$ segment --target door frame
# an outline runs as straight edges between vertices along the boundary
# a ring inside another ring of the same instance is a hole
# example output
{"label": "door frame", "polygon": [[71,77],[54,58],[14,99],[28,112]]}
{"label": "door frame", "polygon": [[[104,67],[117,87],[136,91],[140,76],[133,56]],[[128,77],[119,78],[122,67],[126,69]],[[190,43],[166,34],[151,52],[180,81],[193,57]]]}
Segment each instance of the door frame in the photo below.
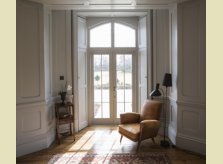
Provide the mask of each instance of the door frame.
{"label": "door frame", "polygon": [[[89,107],[88,111],[89,115],[88,120],[89,124],[117,124],[120,122],[120,118],[116,118],[116,99],[114,95],[115,93],[116,95],[116,91],[114,91],[113,87],[116,87],[116,54],[132,54],[132,92],[135,94],[132,94],[132,108],[133,112],[137,112],[138,100],[137,98],[138,92],[137,88],[138,84],[137,76],[138,78],[137,71],[138,73],[137,66],[138,61],[137,56],[137,48],[89,48],[88,52],[89,66],[88,72],[89,78]],[[109,73],[110,83],[110,87],[109,85],[110,91],[110,103],[111,101],[110,108],[110,114],[111,118],[105,119],[107,118],[99,119],[94,119],[94,96],[93,87],[94,89],[93,82],[93,55],[95,54],[108,54],[109,56],[109,67],[110,75]]]}

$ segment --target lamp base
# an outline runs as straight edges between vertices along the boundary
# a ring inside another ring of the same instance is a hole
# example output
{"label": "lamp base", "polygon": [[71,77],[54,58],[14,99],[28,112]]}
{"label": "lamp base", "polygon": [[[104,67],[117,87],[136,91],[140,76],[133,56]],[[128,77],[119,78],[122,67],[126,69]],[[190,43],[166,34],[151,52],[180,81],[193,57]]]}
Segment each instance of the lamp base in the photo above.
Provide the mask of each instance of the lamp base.
{"label": "lamp base", "polygon": [[166,148],[170,146],[169,142],[165,140],[161,140],[160,143],[161,146]]}

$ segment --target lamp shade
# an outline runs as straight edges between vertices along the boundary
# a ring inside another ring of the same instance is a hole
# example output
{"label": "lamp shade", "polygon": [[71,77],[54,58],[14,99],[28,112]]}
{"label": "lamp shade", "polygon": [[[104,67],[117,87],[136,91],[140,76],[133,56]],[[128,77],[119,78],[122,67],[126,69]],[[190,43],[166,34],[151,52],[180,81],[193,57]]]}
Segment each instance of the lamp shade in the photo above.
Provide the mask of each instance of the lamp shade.
{"label": "lamp shade", "polygon": [[165,73],[162,85],[168,87],[172,86],[172,77],[170,73]]}
{"label": "lamp shade", "polygon": [[150,95],[151,96],[161,96],[161,92],[159,90],[159,83],[156,84],[156,89],[151,92]]}

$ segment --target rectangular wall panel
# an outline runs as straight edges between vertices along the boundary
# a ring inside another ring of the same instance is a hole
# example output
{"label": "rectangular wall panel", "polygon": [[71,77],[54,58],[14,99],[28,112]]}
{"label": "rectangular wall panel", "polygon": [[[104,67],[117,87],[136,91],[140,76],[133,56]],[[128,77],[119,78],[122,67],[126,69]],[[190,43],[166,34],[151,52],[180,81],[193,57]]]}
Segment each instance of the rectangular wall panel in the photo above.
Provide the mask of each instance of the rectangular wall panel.
{"label": "rectangular wall panel", "polygon": [[42,42],[43,36],[43,9],[41,5],[34,3],[24,2],[18,1],[17,6],[17,17],[16,40],[17,44],[16,51],[16,55],[17,55],[16,59],[17,64],[16,67],[17,73],[16,71],[17,79],[16,83],[17,95],[17,103],[28,102],[42,99],[43,97],[43,40]]}
{"label": "rectangular wall panel", "polygon": [[[71,76],[72,72],[71,67],[71,11],[62,11],[64,10],[58,11],[58,10],[52,12],[52,49],[53,56],[52,54],[53,62],[53,96],[57,96],[59,92],[65,86],[66,82],[71,83]],[[64,80],[60,80],[60,76],[64,76]]]}
{"label": "rectangular wall panel", "polygon": [[185,110],[187,111],[183,111],[182,114],[182,129],[185,130],[194,131],[198,131],[199,129],[200,122],[199,113],[195,111],[191,111]]}
{"label": "rectangular wall panel", "polygon": [[86,75],[87,77],[86,70],[86,50],[83,51],[79,50],[78,53],[78,65],[79,63],[78,70],[78,96],[79,102],[78,100],[79,112],[79,130],[80,130],[87,126],[86,122],[88,122],[87,97],[87,84],[86,86],[87,81],[85,80],[87,80]]}
{"label": "rectangular wall panel", "polygon": [[138,24],[138,48],[139,46],[138,55],[138,93],[138,97],[139,95],[138,102],[138,110],[141,110],[141,108],[144,102],[147,98],[148,94],[147,87],[147,82],[148,78],[147,71],[147,34],[147,17],[142,17],[144,18],[140,18]]}
{"label": "rectangular wall panel", "polygon": [[17,141],[17,145],[21,145],[22,144],[31,142],[35,137],[41,134],[46,130],[45,120],[44,114],[45,116],[44,107],[45,109],[44,103],[31,103],[33,104],[29,104],[17,105],[16,120],[16,130],[17,136],[16,134]]}
{"label": "rectangular wall panel", "polygon": [[179,72],[181,73],[179,76],[179,97],[181,101],[187,101],[204,104],[205,103],[206,81],[205,83],[206,66],[206,62],[205,33],[205,2],[201,0],[196,0],[194,1],[190,1],[180,4],[179,7],[178,15],[179,27],[178,25],[179,33],[178,37],[179,43]]}
{"label": "rectangular wall panel", "polygon": [[183,7],[182,12],[182,54],[182,92],[183,96],[192,97],[196,97],[200,96],[199,93],[199,64],[199,34],[199,8],[195,6],[191,7]]}
{"label": "rectangular wall panel", "polygon": [[88,116],[87,89],[87,46],[87,31],[86,20],[82,18],[78,17],[78,24],[77,28],[78,32],[78,119],[79,125],[78,130],[80,130],[84,128],[88,125]]}
{"label": "rectangular wall panel", "polygon": [[39,111],[35,112],[36,113],[32,112],[28,112],[24,113],[22,120],[22,127],[21,131],[24,133],[25,133],[38,130],[41,129],[41,112]]}
{"label": "rectangular wall panel", "polygon": [[153,86],[157,85],[155,84],[158,83],[162,84],[163,78],[165,73],[170,73],[169,64],[169,11],[167,10],[154,10],[153,15],[153,63],[154,67],[153,74],[154,79],[153,80]]}

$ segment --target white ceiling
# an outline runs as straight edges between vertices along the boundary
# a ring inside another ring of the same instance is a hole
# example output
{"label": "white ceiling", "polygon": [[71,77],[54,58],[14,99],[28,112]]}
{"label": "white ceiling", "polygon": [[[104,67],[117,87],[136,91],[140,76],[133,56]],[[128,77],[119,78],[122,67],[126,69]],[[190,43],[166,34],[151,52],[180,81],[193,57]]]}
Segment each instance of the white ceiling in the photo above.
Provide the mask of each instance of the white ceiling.
{"label": "white ceiling", "polygon": [[186,0],[30,0],[37,2],[50,5],[165,5],[180,2]]}
{"label": "white ceiling", "polygon": [[129,16],[127,17],[140,16],[144,16],[148,10],[149,9],[168,9],[174,4],[182,2],[187,0],[29,0],[34,2],[41,3],[50,8],[56,10],[77,10],[80,16],[81,15],[87,17],[101,17],[99,16],[108,17],[115,17],[117,16],[122,17]]}

